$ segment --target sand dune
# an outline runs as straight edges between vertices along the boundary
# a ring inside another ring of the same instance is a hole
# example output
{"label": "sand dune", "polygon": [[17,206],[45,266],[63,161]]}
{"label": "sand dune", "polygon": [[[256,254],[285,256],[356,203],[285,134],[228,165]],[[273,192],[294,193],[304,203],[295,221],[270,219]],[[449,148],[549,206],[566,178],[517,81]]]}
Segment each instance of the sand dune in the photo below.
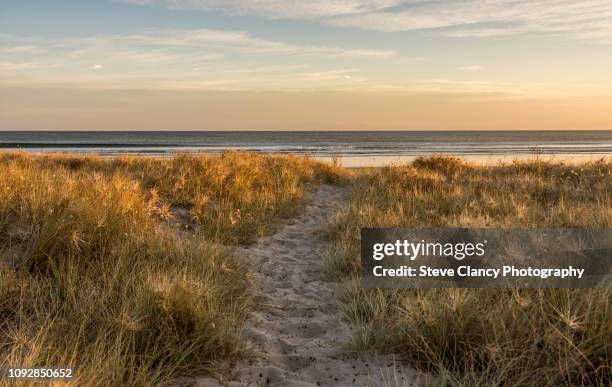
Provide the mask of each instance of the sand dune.
{"label": "sand dune", "polygon": [[[311,203],[300,217],[291,221],[277,233],[247,248],[240,249],[237,253],[251,264],[255,283],[262,299],[261,307],[253,313],[246,329],[256,355],[255,360],[238,365],[232,376],[232,381],[223,383],[232,386],[256,386],[263,385],[276,386],[419,385],[424,384],[423,376],[410,367],[401,364],[389,356],[354,354],[348,353],[345,349],[351,338],[351,328],[340,319],[337,304],[339,284],[328,282],[323,278],[323,257],[327,246],[318,233],[326,226],[327,215],[332,213],[344,193],[339,187],[323,186],[313,194]],[[199,380],[199,385],[211,384],[212,380]]]}

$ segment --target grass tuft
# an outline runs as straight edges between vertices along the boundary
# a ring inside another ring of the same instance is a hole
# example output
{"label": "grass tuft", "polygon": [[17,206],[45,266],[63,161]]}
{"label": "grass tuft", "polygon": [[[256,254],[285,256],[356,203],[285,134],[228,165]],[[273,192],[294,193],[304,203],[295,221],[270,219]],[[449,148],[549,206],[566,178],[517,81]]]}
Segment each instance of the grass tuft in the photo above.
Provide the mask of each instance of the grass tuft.
{"label": "grass tuft", "polygon": [[[355,345],[359,348],[398,353],[417,367],[439,375],[443,383],[465,385],[610,385],[612,381],[612,327],[611,291],[583,289],[436,289],[364,290],[355,282],[342,297],[345,316],[356,325]],[[363,227],[437,227],[612,228],[612,162],[603,160],[576,166],[548,163],[537,160],[490,167],[469,165],[456,158],[433,157],[418,159],[411,165],[384,168],[355,175],[349,201],[334,218],[329,233],[333,242],[327,262],[328,274],[333,278],[359,275],[359,230]]]}
{"label": "grass tuft", "polygon": [[248,272],[243,264],[232,257],[229,245],[248,242],[273,229],[280,219],[297,211],[308,190],[316,184],[341,178],[339,169],[306,159],[228,152],[219,157],[179,156],[167,159],[121,157],[113,159],[90,156],[29,156],[25,154],[0,154],[0,369],[12,367],[68,367],[76,369],[72,385],[158,385],[180,376],[214,371],[221,360],[231,362],[247,354],[242,328],[253,301]]}

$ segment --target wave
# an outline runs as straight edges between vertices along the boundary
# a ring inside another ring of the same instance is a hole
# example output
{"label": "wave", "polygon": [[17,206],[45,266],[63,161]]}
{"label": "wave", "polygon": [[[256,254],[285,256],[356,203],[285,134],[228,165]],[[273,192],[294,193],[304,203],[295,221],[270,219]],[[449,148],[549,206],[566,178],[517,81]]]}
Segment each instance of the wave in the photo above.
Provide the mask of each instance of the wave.
{"label": "wave", "polygon": [[316,156],[414,156],[436,154],[481,155],[564,154],[612,154],[612,132],[308,132],[195,132],[47,132],[0,132],[0,150],[20,150],[39,152],[57,152],[98,153],[106,155],[131,154],[167,155],[175,152],[217,154],[229,149],[245,151],[279,153]]}

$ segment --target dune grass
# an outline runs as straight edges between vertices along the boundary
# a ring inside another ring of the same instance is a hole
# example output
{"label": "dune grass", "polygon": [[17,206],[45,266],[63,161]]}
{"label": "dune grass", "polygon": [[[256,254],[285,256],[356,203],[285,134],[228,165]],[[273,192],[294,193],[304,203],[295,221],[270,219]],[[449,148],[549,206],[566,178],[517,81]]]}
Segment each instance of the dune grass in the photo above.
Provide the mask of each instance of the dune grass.
{"label": "dune grass", "polygon": [[[242,326],[252,303],[249,275],[244,265],[232,257],[228,245],[248,242],[272,229],[280,218],[295,213],[311,185],[337,179],[337,168],[298,158],[229,152],[220,157],[178,156],[170,159],[134,158],[107,159],[93,156],[30,156],[23,154],[0,155],[0,369],[11,367],[70,367],[75,369],[74,385],[160,385],[181,375],[193,375],[215,370],[219,360],[232,361],[246,354]],[[175,225],[174,206],[189,214],[183,222],[190,232],[179,232]]]}
{"label": "dune grass", "polygon": [[[342,181],[347,173],[336,167],[301,158],[229,152],[219,157],[178,156],[167,159],[127,157],[0,155],[0,369],[10,366],[59,366],[76,368],[74,385],[160,385],[179,376],[213,372],[220,360],[231,362],[246,354],[241,328],[253,302],[246,267],[231,256],[231,245],[247,243],[273,230],[282,218],[294,215],[300,209],[306,192],[318,183]],[[394,352],[451,384],[485,385],[609,385],[612,368],[610,357],[612,334],[610,301],[612,292],[605,290],[459,290],[364,290],[355,285],[343,295],[345,315],[358,326],[355,344],[360,348]],[[359,227],[612,227],[612,162],[601,162],[570,166],[535,161],[496,167],[476,167],[450,157],[418,159],[413,165],[354,173],[349,202],[337,213],[329,233],[333,243],[327,265],[330,277],[339,278],[359,275]]]}
{"label": "dune grass", "polygon": [[289,217],[300,211],[303,197],[309,186],[319,183],[334,183],[340,180],[344,173],[339,167],[330,164],[320,163],[307,158],[276,155],[259,155],[254,153],[226,151],[220,156],[205,156],[179,155],[167,159],[123,156],[111,159],[93,156],[48,155],[37,157],[31,157],[24,154],[7,154],[0,156],[0,165],[9,162],[22,165],[35,165],[40,168],[52,168],[61,167],[73,171],[81,171],[108,176],[120,173],[138,182],[147,195],[156,199],[156,209],[161,219],[168,220],[172,215],[170,210],[174,207],[186,210],[188,221],[195,223],[204,238],[230,244],[241,244],[248,243],[271,231],[280,218]]}
{"label": "dune grass", "polygon": [[364,227],[549,227],[612,228],[612,162],[602,161],[575,166],[533,161],[493,167],[472,166],[454,157],[418,158],[412,165],[391,167],[355,174],[350,200],[337,214],[330,229],[332,243],[327,264],[328,274],[333,278],[354,277],[353,286],[343,295],[344,315],[358,327],[354,342],[358,348],[397,353],[417,367],[439,375],[443,383],[466,385],[610,385],[612,381],[612,291],[583,289],[437,289],[365,290],[360,288],[356,279],[359,274],[359,228]]}

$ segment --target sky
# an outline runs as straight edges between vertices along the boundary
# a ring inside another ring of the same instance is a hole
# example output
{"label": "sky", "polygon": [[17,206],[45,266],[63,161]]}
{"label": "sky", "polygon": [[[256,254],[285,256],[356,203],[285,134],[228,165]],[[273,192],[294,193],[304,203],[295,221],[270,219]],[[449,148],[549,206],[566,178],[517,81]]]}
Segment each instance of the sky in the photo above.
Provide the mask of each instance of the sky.
{"label": "sky", "polygon": [[0,130],[509,130],[612,129],[612,0],[302,0],[0,0]]}

